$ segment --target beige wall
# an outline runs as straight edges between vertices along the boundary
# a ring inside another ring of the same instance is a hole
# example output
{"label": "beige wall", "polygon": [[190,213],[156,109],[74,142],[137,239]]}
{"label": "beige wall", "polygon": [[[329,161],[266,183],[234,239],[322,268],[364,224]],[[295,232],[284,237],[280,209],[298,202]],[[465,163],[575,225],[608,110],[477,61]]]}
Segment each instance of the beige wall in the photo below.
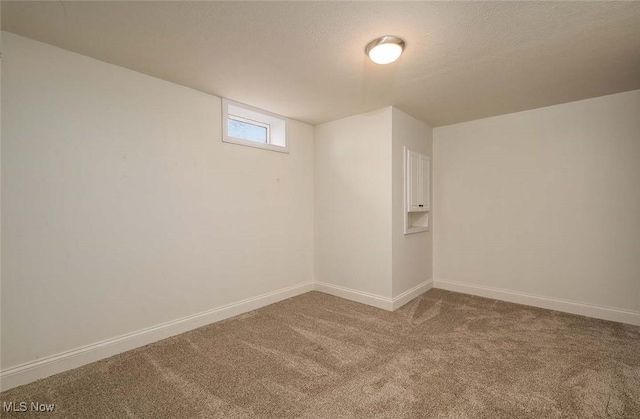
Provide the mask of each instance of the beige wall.
{"label": "beige wall", "polygon": [[640,312],[640,90],[434,129],[434,246],[434,277],[473,286],[488,287]]}
{"label": "beige wall", "polygon": [[404,236],[404,146],[430,156],[432,148],[432,130],[428,125],[392,107],[320,125],[315,127],[315,233],[315,281],[347,289],[319,288],[326,292],[389,309],[405,302],[392,301],[395,297],[431,279],[432,243],[430,231]]}
{"label": "beige wall", "polygon": [[391,107],[373,112],[315,126],[315,280],[383,297],[391,297],[391,196],[392,192],[391,171],[391,136],[392,111]]}
{"label": "beige wall", "polygon": [[393,185],[392,210],[393,214],[392,227],[392,238],[393,254],[392,258],[393,274],[392,296],[396,297],[406,291],[432,278],[432,231],[404,235],[404,147],[432,157],[432,129],[425,123],[393,107],[392,129],[393,133],[392,150],[392,177]]}
{"label": "beige wall", "polygon": [[2,369],[314,279],[313,278],[313,127],[292,120],[290,135],[290,155],[221,142],[221,99],[14,35],[3,32],[2,85]]}

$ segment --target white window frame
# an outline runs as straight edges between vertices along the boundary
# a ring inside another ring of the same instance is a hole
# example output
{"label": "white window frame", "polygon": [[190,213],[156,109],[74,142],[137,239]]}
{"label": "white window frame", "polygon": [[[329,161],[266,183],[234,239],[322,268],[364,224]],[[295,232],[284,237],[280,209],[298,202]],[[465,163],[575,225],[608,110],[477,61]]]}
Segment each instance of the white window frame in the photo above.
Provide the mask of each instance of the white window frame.
{"label": "white window frame", "polygon": [[[224,98],[222,100],[222,141],[228,143],[280,152],[283,153],[289,153],[288,133],[288,119],[279,115],[257,108]],[[228,119],[235,120],[267,128],[267,140],[266,144],[241,138],[230,136],[228,132]],[[285,145],[278,144],[278,142],[283,143]],[[279,136],[274,139],[274,135]]]}

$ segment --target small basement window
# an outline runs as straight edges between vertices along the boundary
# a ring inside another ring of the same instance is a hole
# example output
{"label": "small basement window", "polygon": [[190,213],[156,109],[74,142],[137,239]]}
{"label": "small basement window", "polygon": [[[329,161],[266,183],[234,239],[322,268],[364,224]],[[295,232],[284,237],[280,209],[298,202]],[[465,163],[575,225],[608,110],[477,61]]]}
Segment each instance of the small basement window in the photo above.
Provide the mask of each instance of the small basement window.
{"label": "small basement window", "polygon": [[287,129],[288,123],[287,119],[278,115],[223,98],[222,101],[222,118],[223,134],[222,141],[224,142],[288,153],[287,134]]}

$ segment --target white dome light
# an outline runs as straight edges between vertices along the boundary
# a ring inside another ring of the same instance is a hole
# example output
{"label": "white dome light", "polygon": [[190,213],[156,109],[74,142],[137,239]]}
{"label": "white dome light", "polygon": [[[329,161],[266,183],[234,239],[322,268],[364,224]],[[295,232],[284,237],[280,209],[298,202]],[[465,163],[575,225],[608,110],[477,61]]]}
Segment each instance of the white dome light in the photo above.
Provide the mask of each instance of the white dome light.
{"label": "white dome light", "polygon": [[384,36],[370,42],[367,46],[365,50],[366,53],[373,62],[379,64],[388,64],[397,60],[402,53],[405,45],[405,41],[398,37],[394,36]]}

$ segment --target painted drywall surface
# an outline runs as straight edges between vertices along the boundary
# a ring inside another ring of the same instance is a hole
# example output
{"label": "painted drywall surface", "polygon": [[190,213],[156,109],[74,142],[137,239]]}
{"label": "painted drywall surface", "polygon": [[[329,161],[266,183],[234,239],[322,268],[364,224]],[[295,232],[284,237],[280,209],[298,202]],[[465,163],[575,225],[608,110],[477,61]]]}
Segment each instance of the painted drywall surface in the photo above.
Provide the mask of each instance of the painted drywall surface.
{"label": "painted drywall surface", "polygon": [[404,233],[404,170],[404,147],[432,157],[432,128],[425,123],[393,107],[392,129],[393,133],[392,148],[392,179],[393,183],[392,210],[392,245],[393,250],[392,265],[393,275],[392,296],[395,297],[427,280],[432,278],[432,235],[431,230],[424,232],[406,235]]}
{"label": "painted drywall surface", "polygon": [[290,128],[290,155],[221,142],[221,99],[17,36],[3,32],[2,111],[2,369],[313,279],[313,127],[292,120]]}
{"label": "painted drywall surface", "polygon": [[640,312],[640,90],[629,92],[434,129],[434,235],[434,278],[527,293]]}
{"label": "painted drywall surface", "polygon": [[391,196],[392,192],[391,173],[391,135],[392,111],[390,107],[377,111],[315,126],[315,280],[385,297],[391,297]]}

